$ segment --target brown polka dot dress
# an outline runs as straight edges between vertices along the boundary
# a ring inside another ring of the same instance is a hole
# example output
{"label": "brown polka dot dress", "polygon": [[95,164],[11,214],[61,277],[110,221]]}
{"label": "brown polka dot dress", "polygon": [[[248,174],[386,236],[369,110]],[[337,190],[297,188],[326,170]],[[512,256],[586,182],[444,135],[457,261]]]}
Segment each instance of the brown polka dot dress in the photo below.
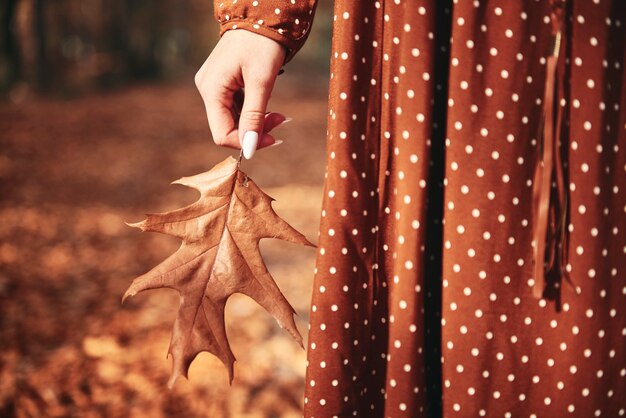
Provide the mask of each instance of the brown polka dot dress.
{"label": "brown polka dot dress", "polygon": [[[325,188],[311,310],[304,414],[305,418],[358,417],[617,417],[626,415],[626,111],[626,3],[620,0],[580,0],[568,1],[404,0],[334,1]],[[223,31],[238,27],[259,32],[282,43],[288,51],[287,63],[306,40],[316,5],[314,0],[230,0],[214,4]]]}

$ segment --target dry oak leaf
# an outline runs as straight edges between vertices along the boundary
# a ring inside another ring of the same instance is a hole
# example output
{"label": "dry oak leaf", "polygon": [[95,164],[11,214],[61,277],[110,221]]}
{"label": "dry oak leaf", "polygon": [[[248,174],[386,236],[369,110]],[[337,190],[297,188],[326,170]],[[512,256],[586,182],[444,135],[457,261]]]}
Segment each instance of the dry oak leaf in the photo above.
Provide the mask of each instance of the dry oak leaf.
{"label": "dry oak leaf", "polygon": [[190,364],[200,352],[206,351],[218,357],[228,369],[230,382],[232,383],[234,357],[226,335],[224,309],[227,299],[234,293],[242,293],[252,298],[274,316],[280,326],[286,329],[302,347],[302,339],[293,319],[295,311],[280,291],[267,269],[259,250],[259,240],[265,238],[276,238],[303,245],[315,246],[274,212],[271,203],[274,199],[266,194],[240,170],[236,159],[229,157],[208,171],[191,177],[185,177],[173,182],[197,189],[202,194],[196,202],[186,207],[165,213],[148,215],[144,221],[129,225],[145,231],[159,232],[178,237],[183,241],[180,248],[160,264],[145,274],[134,279],[122,300],[148,289],[171,288],[179,291],[181,302],[174,325],[168,353],[173,359],[172,372],[168,385],[171,389],[178,377],[187,375]]}

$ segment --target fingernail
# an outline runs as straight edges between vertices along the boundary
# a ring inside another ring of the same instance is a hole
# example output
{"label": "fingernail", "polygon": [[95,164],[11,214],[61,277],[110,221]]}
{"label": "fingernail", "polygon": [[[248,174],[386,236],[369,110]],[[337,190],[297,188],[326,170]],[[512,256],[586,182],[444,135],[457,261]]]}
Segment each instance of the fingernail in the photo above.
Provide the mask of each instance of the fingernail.
{"label": "fingernail", "polygon": [[283,125],[292,121],[294,119],[290,117],[287,117],[284,121],[281,122],[275,127],[279,127]]}
{"label": "fingernail", "polygon": [[243,154],[246,159],[251,159],[255,152],[257,147],[258,141],[258,134],[253,131],[247,131],[244,135],[242,143],[242,148]]}
{"label": "fingernail", "polygon": [[281,144],[283,143],[283,140],[275,140],[275,143],[272,144],[266,147],[266,148],[270,148]]}

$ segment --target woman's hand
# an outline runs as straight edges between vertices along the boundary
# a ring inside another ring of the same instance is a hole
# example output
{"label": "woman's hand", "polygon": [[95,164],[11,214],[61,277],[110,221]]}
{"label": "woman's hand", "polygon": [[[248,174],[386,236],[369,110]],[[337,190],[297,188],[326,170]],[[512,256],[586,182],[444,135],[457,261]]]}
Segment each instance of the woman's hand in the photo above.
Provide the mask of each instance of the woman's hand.
{"label": "woman's hand", "polygon": [[[235,148],[242,148],[244,156],[249,159],[254,154],[255,150],[282,142],[278,141],[267,132],[288,119],[284,115],[277,113],[266,113],[266,108],[277,76],[286,56],[286,50],[281,44],[262,35],[243,29],[231,29],[224,33],[209,56],[195,76],[195,82],[205,104],[209,125],[214,141],[217,145]],[[243,90],[245,86],[245,96]]]}

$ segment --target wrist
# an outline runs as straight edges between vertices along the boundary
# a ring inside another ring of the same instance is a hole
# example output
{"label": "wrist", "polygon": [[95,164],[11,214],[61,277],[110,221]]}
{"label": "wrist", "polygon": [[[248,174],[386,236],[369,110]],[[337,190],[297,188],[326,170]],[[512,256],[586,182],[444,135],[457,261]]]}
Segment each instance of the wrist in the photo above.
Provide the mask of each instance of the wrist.
{"label": "wrist", "polygon": [[[280,48],[275,48],[276,52],[282,51],[281,58],[281,65],[285,64],[289,61],[293,49],[292,40],[282,33],[268,26],[261,24],[253,23],[243,20],[236,20],[232,19],[221,24],[220,29],[220,37],[228,36],[238,38],[247,44],[252,45],[255,50],[254,53],[259,51],[256,47],[262,48],[265,52],[264,45],[274,45]],[[228,35],[229,31],[232,34]],[[259,45],[256,44],[258,40]]]}

